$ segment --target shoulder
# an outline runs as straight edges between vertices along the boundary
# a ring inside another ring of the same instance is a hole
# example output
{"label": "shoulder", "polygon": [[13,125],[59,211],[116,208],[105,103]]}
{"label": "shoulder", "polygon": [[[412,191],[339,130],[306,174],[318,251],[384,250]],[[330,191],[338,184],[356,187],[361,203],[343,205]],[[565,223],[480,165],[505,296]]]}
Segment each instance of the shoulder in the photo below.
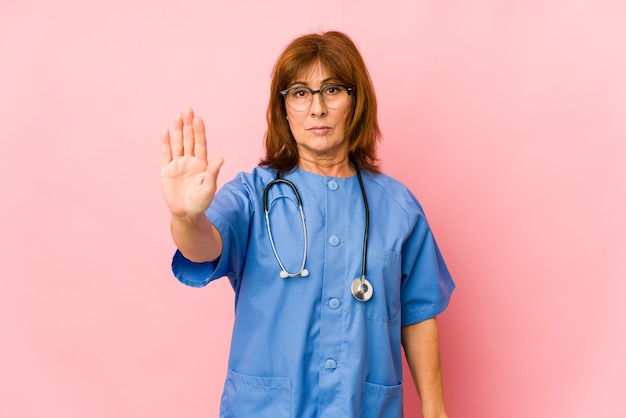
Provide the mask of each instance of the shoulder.
{"label": "shoulder", "polygon": [[276,173],[265,166],[258,166],[247,172],[239,172],[232,181],[237,181],[250,187],[257,188],[264,188],[266,184],[276,177]]}
{"label": "shoulder", "polygon": [[241,190],[251,195],[257,195],[260,190],[261,194],[267,184],[275,178],[275,172],[263,166],[258,166],[247,172],[243,171],[236,174],[233,179],[226,183],[222,188]]}
{"label": "shoulder", "polygon": [[222,185],[217,192],[210,207],[216,210],[220,210],[224,208],[243,208],[248,206],[252,209],[257,201],[263,197],[263,192],[266,184],[274,178],[275,174],[269,169],[262,167],[256,167],[249,172],[239,172],[233,178]]}
{"label": "shoulder", "polygon": [[404,211],[409,215],[414,215],[418,214],[423,216],[423,209],[421,204],[410,189],[398,180],[384,173],[373,173],[365,170],[362,174],[365,185],[368,188],[367,193],[372,195],[372,199],[379,199],[387,201]]}

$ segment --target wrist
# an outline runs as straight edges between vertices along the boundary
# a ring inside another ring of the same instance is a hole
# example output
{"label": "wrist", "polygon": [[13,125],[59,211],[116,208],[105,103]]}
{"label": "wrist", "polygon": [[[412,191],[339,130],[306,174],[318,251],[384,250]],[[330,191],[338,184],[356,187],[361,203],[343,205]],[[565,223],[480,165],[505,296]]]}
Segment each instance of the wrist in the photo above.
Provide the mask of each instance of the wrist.
{"label": "wrist", "polygon": [[208,218],[204,212],[192,214],[171,214],[171,220],[172,224],[177,224],[183,226],[190,226],[195,227],[205,225],[210,222]]}
{"label": "wrist", "polygon": [[422,417],[425,418],[446,418],[448,417],[444,407],[442,406],[438,408],[422,408]]}

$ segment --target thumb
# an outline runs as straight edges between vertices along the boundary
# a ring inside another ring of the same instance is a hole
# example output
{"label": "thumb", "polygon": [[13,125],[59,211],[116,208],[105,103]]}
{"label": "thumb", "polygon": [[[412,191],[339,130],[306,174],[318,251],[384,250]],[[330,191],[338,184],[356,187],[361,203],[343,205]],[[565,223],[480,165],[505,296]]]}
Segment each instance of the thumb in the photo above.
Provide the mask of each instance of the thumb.
{"label": "thumb", "polygon": [[207,173],[208,176],[215,177],[215,178],[218,176],[220,169],[224,162],[224,160],[222,157],[218,157],[208,162],[206,173]]}

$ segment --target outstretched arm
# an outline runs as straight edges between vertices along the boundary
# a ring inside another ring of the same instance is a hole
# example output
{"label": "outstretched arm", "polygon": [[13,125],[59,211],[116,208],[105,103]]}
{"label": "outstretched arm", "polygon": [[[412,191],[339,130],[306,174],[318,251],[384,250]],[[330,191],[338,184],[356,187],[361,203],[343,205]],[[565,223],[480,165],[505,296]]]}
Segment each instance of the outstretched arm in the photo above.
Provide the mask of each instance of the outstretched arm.
{"label": "outstretched arm", "polygon": [[171,214],[171,231],[174,242],[186,258],[196,262],[212,261],[218,258],[222,250],[222,242],[218,231],[211,223],[205,214],[215,194],[217,187],[217,178],[223,159],[219,157],[209,162],[207,158],[207,144],[204,123],[201,118],[194,115],[193,109],[189,108],[183,113],[176,116],[172,136],[168,130],[163,131],[161,137],[161,149],[162,159],[161,180],[164,197]]}
{"label": "outstretched arm", "polygon": [[423,418],[446,418],[442,379],[441,360],[440,362],[438,329],[436,317],[402,328],[402,342],[411,374],[421,400]]}

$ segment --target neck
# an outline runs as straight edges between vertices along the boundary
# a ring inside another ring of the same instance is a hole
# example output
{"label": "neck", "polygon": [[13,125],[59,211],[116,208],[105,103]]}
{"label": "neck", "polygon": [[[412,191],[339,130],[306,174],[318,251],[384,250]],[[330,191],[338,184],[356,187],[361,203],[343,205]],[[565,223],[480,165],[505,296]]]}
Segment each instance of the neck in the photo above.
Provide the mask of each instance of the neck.
{"label": "neck", "polygon": [[319,175],[343,178],[347,178],[353,176],[356,171],[351,163],[347,154],[340,158],[325,158],[322,156],[312,158],[308,156],[301,156],[299,159],[298,166],[302,169]]}

